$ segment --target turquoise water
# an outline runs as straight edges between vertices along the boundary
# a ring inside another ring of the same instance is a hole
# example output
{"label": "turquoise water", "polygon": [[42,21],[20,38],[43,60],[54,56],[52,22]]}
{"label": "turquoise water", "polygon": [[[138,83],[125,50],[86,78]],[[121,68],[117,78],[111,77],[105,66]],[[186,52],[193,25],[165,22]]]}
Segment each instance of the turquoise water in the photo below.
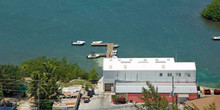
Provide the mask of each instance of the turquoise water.
{"label": "turquoise water", "polygon": [[[192,61],[196,62],[197,68],[197,79],[200,84],[212,84],[220,82],[220,42],[216,42],[209,39],[215,35],[220,35],[220,23],[216,23],[202,18],[199,14],[206,5],[212,1],[210,0],[139,0],[0,0],[0,63],[3,64],[10,63],[19,64],[27,59],[35,58],[39,56],[57,57],[59,58],[66,56],[69,62],[77,62],[81,66],[88,69],[95,66],[101,66],[101,59],[95,60],[89,60],[85,58],[90,51],[103,52],[107,49],[103,48],[91,48],[89,44],[92,40],[102,40],[106,42],[115,42],[120,44],[120,48],[118,50],[118,57],[175,57],[177,61]],[[73,47],[70,43],[75,40],[85,40],[87,45],[80,47]]]}

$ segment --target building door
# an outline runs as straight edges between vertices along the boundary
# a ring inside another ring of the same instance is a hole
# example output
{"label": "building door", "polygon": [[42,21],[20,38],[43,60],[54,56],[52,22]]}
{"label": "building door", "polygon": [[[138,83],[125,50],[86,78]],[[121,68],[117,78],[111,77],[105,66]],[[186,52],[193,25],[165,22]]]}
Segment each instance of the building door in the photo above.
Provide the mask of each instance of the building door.
{"label": "building door", "polygon": [[106,83],[105,86],[105,91],[111,91],[111,87],[113,86],[113,83]]}
{"label": "building door", "polygon": [[189,94],[178,94],[179,103],[181,103],[186,102],[189,97]]}

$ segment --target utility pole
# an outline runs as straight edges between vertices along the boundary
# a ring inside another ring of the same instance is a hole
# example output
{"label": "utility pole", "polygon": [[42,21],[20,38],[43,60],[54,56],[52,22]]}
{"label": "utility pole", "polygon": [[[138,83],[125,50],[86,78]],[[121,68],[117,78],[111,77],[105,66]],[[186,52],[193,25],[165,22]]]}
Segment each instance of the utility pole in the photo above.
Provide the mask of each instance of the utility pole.
{"label": "utility pole", "polygon": [[172,74],[172,102],[174,105],[174,76]]}
{"label": "utility pole", "polygon": [[38,99],[38,110],[40,110],[40,100],[39,91],[40,93],[39,88],[39,79],[38,82],[38,91],[37,89],[38,93],[37,91]]}

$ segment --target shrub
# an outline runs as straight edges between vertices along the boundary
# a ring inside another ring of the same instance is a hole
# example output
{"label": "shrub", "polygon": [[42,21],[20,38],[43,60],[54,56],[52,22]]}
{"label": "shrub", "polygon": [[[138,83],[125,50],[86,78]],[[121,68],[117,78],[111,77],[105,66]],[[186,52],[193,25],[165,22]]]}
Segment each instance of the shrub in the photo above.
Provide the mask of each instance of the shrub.
{"label": "shrub", "polygon": [[41,105],[41,109],[45,109],[48,110],[52,109],[53,101],[54,100],[46,100],[42,101],[40,105]]}
{"label": "shrub", "polygon": [[118,97],[118,103],[124,104],[125,102],[126,104],[126,100],[125,97]]}
{"label": "shrub", "polygon": [[118,97],[116,95],[112,95],[112,98],[116,104],[118,101]]}
{"label": "shrub", "polygon": [[85,85],[85,90],[88,91],[89,91],[89,89],[88,85]]}

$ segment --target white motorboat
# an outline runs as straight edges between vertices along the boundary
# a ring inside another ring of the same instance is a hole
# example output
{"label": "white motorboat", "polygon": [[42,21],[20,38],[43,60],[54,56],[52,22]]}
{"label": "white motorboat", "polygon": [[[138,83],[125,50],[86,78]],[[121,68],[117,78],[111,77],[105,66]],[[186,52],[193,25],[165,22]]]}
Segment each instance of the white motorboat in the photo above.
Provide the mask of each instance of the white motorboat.
{"label": "white motorboat", "polygon": [[85,44],[85,41],[79,41],[79,40],[75,42],[72,42],[72,45],[81,45]]}
{"label": "white motorboat", "polygon": [[114,48],[118,48],[120,46],[118,44],[114,44],[113,46]]}
{"label": "white motorboat", "polygon": [[215,40],[220,40],[220,36],[214,36],[210,39]]}
{"label": "white motorboat", "polygon": [[94,41],[90,43],[98,44],[96,43],[102,43],[104,41]]}
{"label": "white motorboat", "polygon": [[114,50],[111,52],[116,53],[117,53],[117,50]]}
{"label": "white motorboat", "polygon": [[88,59],[92,59],[100,57],[100,55],[99,54],[95,54],[95,52],[91,52],[87,57]]}

